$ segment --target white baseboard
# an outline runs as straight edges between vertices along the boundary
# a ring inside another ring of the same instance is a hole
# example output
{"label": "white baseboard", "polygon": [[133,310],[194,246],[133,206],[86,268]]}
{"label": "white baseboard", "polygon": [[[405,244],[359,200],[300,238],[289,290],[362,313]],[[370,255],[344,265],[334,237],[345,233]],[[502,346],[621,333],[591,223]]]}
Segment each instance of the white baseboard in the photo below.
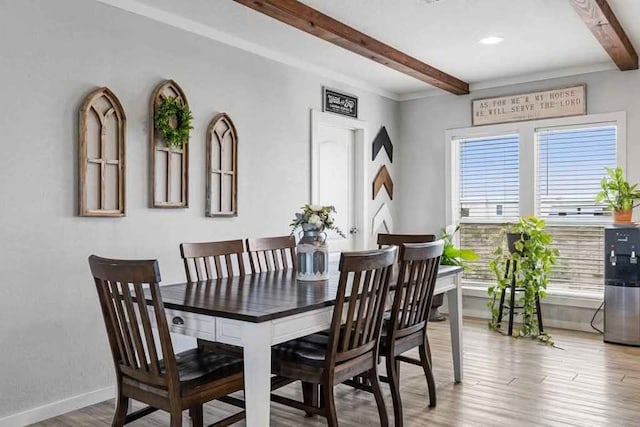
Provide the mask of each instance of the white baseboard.
{"label": "white baseboard", "polygon": [[114,398],[115,394],[115,387],[111,386],[105,388],[51,403],[22,412],[10,415],[0,419],[0,427],[13,427],[24,426],[54,417],[88,406]]}
{"label": "white baseboard", "polygon": [[[583,322],[575,321],[544,318],[543,323],[545,327],[548,327],[586,332],[597,333],[590,325]],[[466,317],[480,319],[489,321],[491,318],[490,314],[488,310],[474,310],[464,309],[464,316]],[[441,310],[442,312],[446,312],[445,310]]]}

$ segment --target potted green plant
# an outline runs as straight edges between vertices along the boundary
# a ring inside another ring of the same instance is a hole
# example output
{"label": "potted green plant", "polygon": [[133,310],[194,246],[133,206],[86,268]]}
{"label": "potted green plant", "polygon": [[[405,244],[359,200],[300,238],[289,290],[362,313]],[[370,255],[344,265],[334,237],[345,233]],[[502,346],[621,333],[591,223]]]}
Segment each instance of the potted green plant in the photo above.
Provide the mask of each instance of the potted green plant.
{"label": "potted green plant", "polygon": [[601,183],[601,191],[597,194],[595,199],[596,203],[605,203],[606,207],[614,212],[614,222],[619,224],[630,223],[632,219],[632,211],[635,206],[634,201],[640,198],[640,191],[636,190],[637,184],[630,185],[625,179],[622,168],[616,167],[615,169],[611,168],[606,168],[607,175],[602,178]]}
{"label": "potted green plant", "polygon": [[[545,229],[546,222],[533,216],[521,218],[518,223],[511,225],[507,224],[504,228],[502,242],[494,252],[494,258],[489,264],[489,268],[495,273],[497,283],[487,289],[491,298],[487,305],[491,310],[492,318],[489,326],[497,331],[500,322],[499,315],[499,304],[501,297],[509,286],[513,275],[515,276],[515,287],[525,290],[516,305],[522,308],[522,326],[517,332],[517,336],[528,336],[553,344],[550,335],[545,332],[540,332],[535,312],[536,306],[536,297],[544,298],[552,266],[557,262],[558,250],[551,247],[552,237]],[[515,260],[516,269],[507,275],[508,264],[513,265]],[[506,242],[505,235],[511,235],[510,242]]]}
{"label": "potted green plant", "polygon": [[[466,270],[467,267],[466,262],[479,260],[478,254],[471,249],[464,249],[456,247],[454,240],[455,233],[459,231],[460,226],[449,225],[445,228],[441,229],[440,239],[444,242],[443,252],[440,263],[442,265],[450,265],[459,266]],[[437,310],[443,305],[444,299],[444,294],[439,294],[434,296],[430,310],[429,321],[442,321],[446,318]]]}
{"label": "potted green plant", "polygon": [[460,227],[451,225],[441,230],[440,238],[443,240],[444,244],[443,252],[440,263],[443,265],[452,265],[466,268],[466,262],[478,260],[479,258],[478,254],[473,249],[465,249],[456,247],[454,240],[455,233],[459,231]]}

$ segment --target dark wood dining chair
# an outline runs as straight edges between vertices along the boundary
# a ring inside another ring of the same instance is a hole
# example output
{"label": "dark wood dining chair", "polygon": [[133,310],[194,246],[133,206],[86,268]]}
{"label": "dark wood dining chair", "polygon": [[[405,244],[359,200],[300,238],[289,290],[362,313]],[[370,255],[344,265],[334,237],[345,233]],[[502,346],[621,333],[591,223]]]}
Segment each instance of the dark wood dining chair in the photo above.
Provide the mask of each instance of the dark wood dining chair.
{"label": "dark wood dining chair", "polygon": [[[330,427],[338,426],[338,422],[334,400],[334,386],[356,375],[362,374],[370,381],[375,398],[382,427],[388,425],[388,418],[379,382],[377,369],[379,336],[381,332],[385,300],[397,247],[361,252],[342,253],[340,260],[340,276],[329,334],[314,334],[277,345],[272,348],[272,372],[279,376],[304,382],[304,403],[273,394],[271,400],[314,414],[325,416]],[[321,392],[320,404],[313,394],[319,384]]]}
{"label": "dark wood dining chair", "polygon": [[[436,235],[432,234],[389,234],[379,233],[377,239],[379,248],[390,245],[394,245],[399,247],[406,243],[426,243],[436,241]],[[443,316],[438,313],[437,308],[441,306],[443,302],[443,295],[433,298],[432,306],[430,309],[430,318],[433,319]],[[430,348],[428,338],[427,339],[427,346],[428,352],[430,355]],[[396,270],[394,274],[398,274]],[[389,302],[391,305],[391,300]]]}
{"label": "dark wood dining chair", "polygon": [[[436,235],[432,234],[387,234],[379,233],[378,235],[377,242],[379,247],[390,245],[400,246],[404,243],[424,243],[431,242],[436,240]],[[444,295],[441,294],[434,297],[432,303],[429,316],[431,321],[440,321],[445,320],[444,316],[438,312],[438,308],[444,303]]]}
{"label": "dark wood dining chair", "polygon": [[277,236],[279,237],[256,238],[250,238],[246,240],[247,251],[249,252],[250,265],[253,273],[293,269],[296,270],[296,241],[294,236]]}
{"label": "dark wood dining chair", "polygon": [[188,281],[202,281],[234,276],[245,276],[244,255],[244,245],[242,240],[231,240],[229,241],[190,243],[184,243],[180,244],[180,251],[184,264],[186,276]]}
{"label": "dark wood dining chair", "polygon": [[[436,387],[432,369],[431,356],[427,336],[427,324],[438,272],[438,268],[444,245],[442,240],[428,243],[401,244],[399,255],[400,268],[395,288],[395,293],[391,311],[386,314],[380,342],[379,355],[385,358],[388,377],[382,379],[390,385],[393,403],[395,427],[401,427],[403,423],[399,378],[399,362],[405,362],[422,367],[427,381],[430,407],[436,406]],[[420,360],[404,356],[403,353],[418,347]]]}
{"label": "dark wood dining chair", "polygon": [[[243,363],[241,359],[196,348],[175,354],[173,348],[159,288],[160,276],[157,260],[135,261],[107,259],[91,255],[88,260],[94,278],[114,363],[117,382],[116,410],[113,420],[113,426],[122,426],[160,409],[170,413],[170,426],[181,427],[183,410],[189,409],[194,427],[203,427],[203,404],[243,389]],[[126,414],[130,398],[150,405],[131,414]],[[225,426],[244,418],[244,411],[217,422],[215,426]],[[147,305],[143,284],[148,284],[152,310]],[[159,346],[154,338],[153,330],[157,331]]]}

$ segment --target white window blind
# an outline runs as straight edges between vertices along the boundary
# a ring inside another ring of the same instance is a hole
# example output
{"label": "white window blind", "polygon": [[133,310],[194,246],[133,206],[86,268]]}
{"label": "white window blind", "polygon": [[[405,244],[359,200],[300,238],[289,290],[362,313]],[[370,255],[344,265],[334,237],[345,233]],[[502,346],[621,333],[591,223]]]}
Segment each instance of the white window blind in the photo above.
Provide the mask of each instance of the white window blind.
{"label": "white window blind", "polygon": [[536,132],[537,165],[536,210],[538,216],[545,219],[549,222],[548,230],[554,239],[553,245],[560,251],[556,265],[552,268],[549,288],[557,290],[588,292],[601,291],[603,286],[603,224],[609,221],[610,212],[606,211],[603,205],[594,203],[595,196],[600,190],[600,181],[605,174],[605,167],[615,168],[617,163],[617,126],[609,124],[596,124],[596,125],[574,128],[541,129]]}
{"label": "white window blind", "polygon": [[604,210],[604,206],[593,201],[600,188],[600,180],[605,174],[605,167],[616,168],[616,155],[617,137],[615,124],[574,129],[545,129],[536,131],[536,141],[538,157],[537,166],[536,211],[539,217],[549,220],[564,220],[570,222],[589,220],[603,220],[611,213]]}
{"label": "white window blind", "polygon": [[504,135],[483,138],[465,139],[459,141],[459,199],[460,217],[461,221],[494,220],[505,220],[519,217],[519,135]]}

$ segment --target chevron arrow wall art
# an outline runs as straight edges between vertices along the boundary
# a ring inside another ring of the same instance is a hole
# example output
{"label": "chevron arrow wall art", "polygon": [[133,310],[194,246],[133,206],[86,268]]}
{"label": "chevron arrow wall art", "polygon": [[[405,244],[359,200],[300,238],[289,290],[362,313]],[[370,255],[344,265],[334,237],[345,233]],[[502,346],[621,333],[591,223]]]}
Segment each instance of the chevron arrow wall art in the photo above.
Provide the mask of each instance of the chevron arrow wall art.
{"label": "chevron arrow wall art", "polygon": [[392,164],[393,160],[393,145],[387,132],[386,127],[382,126],[375,138],[373,142],[372,151],[372,161],[375,160],[378,154],[383,147],[387,153],[389,159]]}
{"label": "chevron arrow wall art", "polygon": [[390,199],[393,199],[393,182],[387,168],[383,165],[379,170],[374,179],[373,184],[373,198],[374,200],[383,186],[389,195]]}

